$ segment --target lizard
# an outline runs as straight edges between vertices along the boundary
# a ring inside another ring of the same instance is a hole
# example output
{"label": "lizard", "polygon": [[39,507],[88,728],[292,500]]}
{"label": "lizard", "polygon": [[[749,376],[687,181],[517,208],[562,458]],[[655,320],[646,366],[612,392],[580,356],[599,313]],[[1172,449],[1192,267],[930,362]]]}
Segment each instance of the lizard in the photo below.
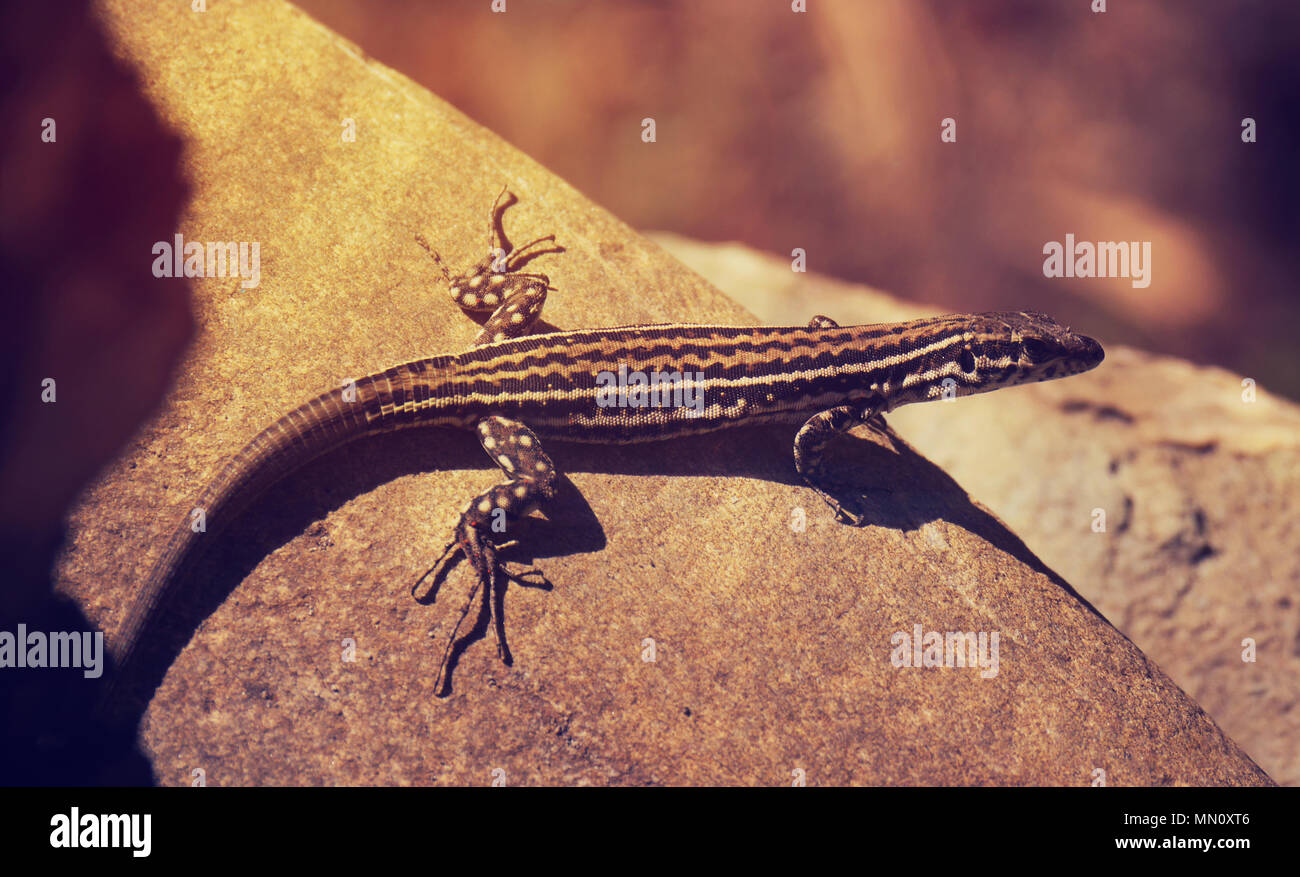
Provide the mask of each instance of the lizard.
{"label": "lizard", "polygon": [[[864,517],[839,498],[845,493],[823,469],[821,453],[836,436],[858,425],[880,432],[884,414],[900,405],[1067,377],[1095,368],[1105,356],[1100,343],[1031,311],[945,315],[896,323],[843,326],[820,314],[804,326],[767,327],[669,323],[532,333],[551,285],[547,275],[519,270],[533,258],[564,249],[532,250],[555,239],[553,234],[510,248],[503,228],[504,211],[518,200],[503,187],[490,211],[489,254],[468,270],[454,276],[422,235],[414,236],[440,269],[453,303],[469,314],[489,315],[469,350],[408,361],[324,392],[277,419],[225,462],[194,501],[211,532],[229,521],[275,482],[322,454],[364,436],[413,427],[437,426],[472,430],[505,479],[467,502],[433,571],[463,555],[480,589],[496,621],[497,647],[504,660],[504,630],[489,598],[503,577],[520,581],[500,564],[493,520],[517,521],[555,496],[557,471],[542,442],[551,440],[621,444],[665,440],[747,425],[794,424],[793,465],[806,484],[826,499],[840,522],[861,526]],[[115,715],[121,679],[129,678],[142,636],[178,588],[178,569],[203,535],[186,520],[180,523],[116,632],[115,673],[101,702],[100,715]],[[613,375],[665,375],[657,395],[638,382],[615,390]]]}

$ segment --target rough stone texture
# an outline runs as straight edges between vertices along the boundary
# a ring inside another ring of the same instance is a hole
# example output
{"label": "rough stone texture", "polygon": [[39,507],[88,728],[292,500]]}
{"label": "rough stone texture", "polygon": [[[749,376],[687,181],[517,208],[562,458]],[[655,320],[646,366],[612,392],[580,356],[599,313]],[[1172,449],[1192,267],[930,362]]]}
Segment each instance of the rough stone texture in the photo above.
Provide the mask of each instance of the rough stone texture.
{"label": "rough stone texture", "polygon": [[[1265,784],[1269,778],[1169,679],[942,472],[909,449],[846,439],[836,450],[837,468],[861,486],[876,527],[842,527],[792,473],[788,430],[747,430],[634,449],[553,446],[551,455],[572,480],[543,520],[517,530],[556,586],[549,592],[512,587],[504,598],[514,667],[499,664],[489,636],[464,652],[448,699],[433,696],[436,660],[469,586],[462,566],[432,607],[413,601],[408,589],[444,543],[453,511],[496,476],[468,435],[434,430],[368,441],[314,463],[264,497],[222,540],[199,580],[232,593],[198,629],[159,689],[141,731],[161,783],[188,783],[200,768],[209,784],[490,783],[499,769],[508,783],[790,783],[800,769],[810,783],[1088,784],[1103,769],[1109,784]],[[546,317],[563,328],[675,320],[746,322],[753,319],[702,280],[507,145],[290,8],[277,2],[214,3],[201,15],[175,4],[116,1],[103,5],[114,41],[143,70],[152,101],[186,136],[197,195],[181,230],[187,239],[261,241],[262,284],[244,292],[233,279],[195,282],[198,337],[166,407],[74,510],[59,580],[110,631],[203,479],[263,425],[319,389],[407,358],[465,346],[477,330],[447,303],[436,270],[411,238],[421,232],[455,265],[481,255],[487,205],[504,182],[522,198],[505,223],[515,238],[554,232],[569,251],[539,264],[556,286]],[[999,673],[987,680],[974,668],[897,669],[890,663],[892,633],[923,629],[1000,633]],[[340,142],[341,119],[357,120],[358,142]],[[357,661],[342,661],[345,637],[356,640]]]}
{"label": "rough stone texture", "polygon": [[[988,506],[1191,694],[1277,781],[1300,785],[1300,625],[1300,561],[1297,500],[1300,496],[1300,408],[1257,387],[1254,402],[1244,402],[1242,377],[1170,358],[1108,345],[1106,361],[1094,372],[1065,381],[956,402],[936,417],[927,405],[902,408],[889,419],[899,432]],[[663,235],[655,238],[674,254],[771,323],[820,310],[844,322],[889,321],[933,313],[849,284],[790,272],[788,262],[735,246],[707,246]],[[1106,512],[1106,532],[1093,532],[1094,508]],[[1254,640],[1256,661],[1243,661],[1246,638]]]}

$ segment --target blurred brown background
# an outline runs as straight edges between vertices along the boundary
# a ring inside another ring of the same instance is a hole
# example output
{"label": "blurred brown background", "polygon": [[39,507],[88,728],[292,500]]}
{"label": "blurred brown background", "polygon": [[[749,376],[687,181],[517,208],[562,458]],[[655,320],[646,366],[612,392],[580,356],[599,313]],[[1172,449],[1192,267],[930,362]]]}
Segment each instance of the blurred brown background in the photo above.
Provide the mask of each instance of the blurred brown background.
{"label": "blurred brown background", "polygon": [[[1126,0],[1094,15],[1088,1],[1043,3],[1039,0],[809,0],[807,14],[792,13],[788,0],[674,0],[610,3],[509,0],[505,14],[492,13],[489,0],[422,3],[393,0],[298,0],[309,14],[461,108],[638,228],[674,231],[705,240],[735,240],[779,254],[805,247],[810,268],[954,310],[1038,309],[1103,338],[1225,366],[1300,399],[1300,302],[1294,292],[1299,196],[1294,158],[1299,108],[1300,4],[1285,0],[1225,4],[1183,0]],[[1139,290],[1127,279],[1045,279],[1042,246],[1073,232],[1078,240],[1152,241],[1152,283]],[[957,143],[939,142],[942,118],[957,119]],[[641,119],[657,122],[657,143],[641,142]],[[1257,122],[1257,143],[1241,142],[1242,118]]]}

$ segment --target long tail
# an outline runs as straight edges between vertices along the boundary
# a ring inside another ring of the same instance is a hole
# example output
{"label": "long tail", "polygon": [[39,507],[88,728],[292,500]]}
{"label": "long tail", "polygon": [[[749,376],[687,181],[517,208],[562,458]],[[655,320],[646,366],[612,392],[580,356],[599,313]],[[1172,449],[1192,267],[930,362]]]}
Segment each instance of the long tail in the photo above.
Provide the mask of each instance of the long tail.
{"label": "long tail", "polygon": [[[195,500],[176,529],[142,589],[136,595],[114,638],[114,670],[98,703],[97,716],[113,725],[129,719],[134,686],[140,683],[143,646],[155,619],[166,612],[169,604],[177,595],[177,574],[185,562],[238,515],[267,487],[324,453],[371,432],[370,422],[375,421],[375,377],[358,382],[355,402],[340,389],[320,395],[290,412],[260,433],[225,463]],[[201,511],[203,526],[198,525]]]}

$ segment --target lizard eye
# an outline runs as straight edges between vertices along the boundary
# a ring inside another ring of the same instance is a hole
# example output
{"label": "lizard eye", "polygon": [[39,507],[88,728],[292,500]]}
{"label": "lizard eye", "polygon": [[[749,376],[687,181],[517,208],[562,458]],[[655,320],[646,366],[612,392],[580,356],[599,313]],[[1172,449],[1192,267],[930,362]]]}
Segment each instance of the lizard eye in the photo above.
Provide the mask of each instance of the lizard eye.
{"label": "lizard eye", "polygon": [[976,368],[976,363],[974,355],[970,349],[963,349],[959,357],[958,363],[963,372],[969,374],[974,372]]}
{"label": "lizard eye", "polygon": [[1038,362],[1049,358],[1050,354],[1048,346],[1044,343],[1036,339],[1026,339],[1023,343],[1024,354],[1032,361]]}

